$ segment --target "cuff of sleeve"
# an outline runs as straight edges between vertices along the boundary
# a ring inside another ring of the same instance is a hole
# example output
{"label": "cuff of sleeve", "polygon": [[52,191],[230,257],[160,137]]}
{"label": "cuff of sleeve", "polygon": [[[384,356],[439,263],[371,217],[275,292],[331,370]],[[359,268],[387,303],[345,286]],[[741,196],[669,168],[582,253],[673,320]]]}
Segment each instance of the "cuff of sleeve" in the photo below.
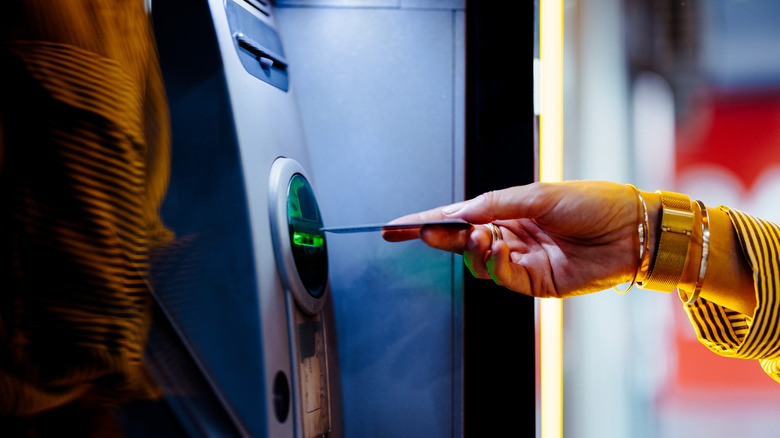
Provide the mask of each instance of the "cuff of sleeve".
{"label": "cuff of sleeve", "polygon": [[[780,357],[780,301],[777,296],[780,286],[780,229],[777,225],[725,207],[719,207],[728,213],[734,227],[746,259],[754,272],[757,305],[753,317],[748,316],[700,298],[696,303],[684,306],[699,339],[706,347],[720,355],[748,359],[771,359]],[[780,361],[776,367],[780,372]]]}

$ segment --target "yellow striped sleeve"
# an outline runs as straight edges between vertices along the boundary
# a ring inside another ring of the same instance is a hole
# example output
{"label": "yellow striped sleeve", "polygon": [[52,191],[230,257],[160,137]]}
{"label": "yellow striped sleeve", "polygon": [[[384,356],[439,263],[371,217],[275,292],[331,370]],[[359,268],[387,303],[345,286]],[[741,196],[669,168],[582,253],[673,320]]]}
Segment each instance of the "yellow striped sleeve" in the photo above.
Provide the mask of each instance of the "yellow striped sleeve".
{"label": "yellow striped sleeve", "polygon": [[771,377],[780,382],[780,295],[780,259],[778,253],[780,249],[780,227],[775,224],[749,215],[736,210],[721,207],[730,217],[740,242],[743,252],[753,271],[757,303],[754,315],[746,316],[701,298],[692,305],[684,305],[699,340],[712,351],[724,356],[746,359],[758,359],[763,368]]}
{"label": "yellow striped sleeve", "polygon": [[159,218],[159,207],[167,184],[169,143],[167,105],[149,24],[142,2],[127,0],[70,0],[66,2],[27,0],[7,9],[4,22],[14,24],[12,39],[2,42],[0,57],[7,79],[0,88],[0,117],[3,125],[0,140],[0,198],[4,202],[0,214],[0,279],[3,288],[0,294],[0,416],[30,416],[82,397],[110,406],[135,397],[153,395],[143,356],[153,305],[146,279],[149,268],[149,251],[172,237]]}

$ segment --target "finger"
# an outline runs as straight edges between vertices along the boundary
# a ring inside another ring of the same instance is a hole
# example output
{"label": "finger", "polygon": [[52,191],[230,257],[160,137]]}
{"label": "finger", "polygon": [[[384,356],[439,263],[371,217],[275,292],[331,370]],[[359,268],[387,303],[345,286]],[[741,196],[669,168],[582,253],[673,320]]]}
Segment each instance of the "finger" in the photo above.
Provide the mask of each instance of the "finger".
{"label": "finger", "polygon": [[486,262],[487,269],[490,276],[496,284],[526,295],[534,296],[530,277],[526,268],[519,264],[512,261],[510,255],[510,249],[506,242],[502,241],[497,241],[492,245],[490,253]]}
{"label": "finger", "polygon": [[[404,216],[393,220],[388,223],[388,225],[395,224],[434,221],[441,220],[445,218],[441,211],[446,206]],[[394,230],[382,230],[382,236],[386,241],[393,242],[397,242],[421,238],[421,229],[396,229]]]}
{"label": "finger", "polygon": [[425,243],[434,248],[459,254],[463,254],[471,234],[474,230],[474,227],[457,230],[445,226],[431,225],[425,225],[420,232],[420,237]]}
{"label": "finger", "polygon": [[[515,187],[485,193],[473,199],[404,216],[393,220],[388,224],[429,221],[448,219],[462,219],[474,224],[484,224],[503,219],[536,218],[548,212],[559,200],[562,192],[559,185],[553,184],[534,183],[529,185]],[[420,238],[420,231],[413,230],[387,230],[382,232],[382,236],[386,240],[394,242]]]}
{"label": "finger", "polygon": [[381,233],[383,239],[389,242],[398,242],[411,240],[415,239],[420,238],[420,229],[394,229],[392,230],[382,230]]}
{"label": "finger", "polygon": [[533,184],[488,192],[470,200],[455,204],[442,209],[441,212],[445,218],[460,218],[472,223],[483,224],[503,219],[535,218],[547,211],[557,198],[555,187],[548,184]]}
{"label": "finger", "polygon": [[485,279],[491,278],[490,274],[486,266],[486,261],[492,238],[490,232],[486,226],[477,226],[470,235],[468,240],[464,248],[463,256],[464,262],[474,277]]}

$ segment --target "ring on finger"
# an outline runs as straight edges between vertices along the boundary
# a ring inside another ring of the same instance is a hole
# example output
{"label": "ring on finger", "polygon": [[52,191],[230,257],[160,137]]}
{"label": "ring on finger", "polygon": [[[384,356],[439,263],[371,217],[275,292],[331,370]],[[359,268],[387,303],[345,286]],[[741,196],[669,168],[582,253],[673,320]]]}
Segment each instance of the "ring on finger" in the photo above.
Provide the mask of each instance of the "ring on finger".
{"label": "ring on finger", "polygon": [[499,227],[493,223],[488,223],[487,226],[489,229],[491,233],[491,240],[490,245],[492,248],[492,244],[496,241],[502,240],[503,236],[501,231]]}

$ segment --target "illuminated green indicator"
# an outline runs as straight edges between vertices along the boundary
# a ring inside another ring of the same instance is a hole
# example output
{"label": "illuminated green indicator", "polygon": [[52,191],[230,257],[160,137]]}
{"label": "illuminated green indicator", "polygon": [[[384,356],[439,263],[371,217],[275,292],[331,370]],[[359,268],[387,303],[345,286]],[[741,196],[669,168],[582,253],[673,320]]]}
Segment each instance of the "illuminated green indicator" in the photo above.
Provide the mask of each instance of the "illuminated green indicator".
{"label": "illuminated green indicator", "polygon": [[310,295],[315,298],[320,298],[326,290],[328,270],[327,255],[327,242],[325,236],[319,231],[323,224],[313,191],[306,179],[300,174],[294,174],[289,182],[287,196],[287,216],[291,248],[298,274],[303,284]]}
{"label": "illuminated green indicator", "polygon": [[297,245],[315,247],[322,247],[324,243],[324,240],[322,236],[314,235],[306,233],[298,232],[293,232],[293,243]]}

